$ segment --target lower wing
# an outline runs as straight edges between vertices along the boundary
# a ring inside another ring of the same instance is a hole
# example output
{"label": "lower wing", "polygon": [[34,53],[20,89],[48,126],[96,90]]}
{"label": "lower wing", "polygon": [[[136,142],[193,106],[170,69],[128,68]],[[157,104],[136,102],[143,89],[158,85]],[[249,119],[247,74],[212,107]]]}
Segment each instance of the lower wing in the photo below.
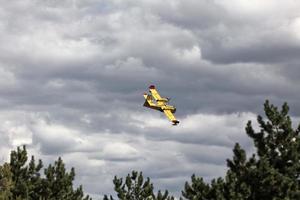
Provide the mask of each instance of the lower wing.
{"label": "lower wing", "polygon": [[173,125],[177,125],[179,123],[178,119],[177,121],[174,115],[171,111],[172,110],[163,110],[163,111],[169,120],[173,122]]}

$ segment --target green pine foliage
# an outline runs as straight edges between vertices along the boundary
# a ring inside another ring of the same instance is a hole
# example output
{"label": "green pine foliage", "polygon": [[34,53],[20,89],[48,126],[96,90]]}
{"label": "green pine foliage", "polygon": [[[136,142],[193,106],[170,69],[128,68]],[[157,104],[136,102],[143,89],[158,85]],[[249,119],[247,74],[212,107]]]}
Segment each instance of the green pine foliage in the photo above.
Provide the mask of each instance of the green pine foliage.
{"label": "green pine foliage", "polygon": [[227,160],[228,170],[224,178],[219,178],[213,181],[209,184],[205,183],[202,178],[198,178],[193,175],[190,183],[187,182],[182,194],[185,199],[192,200],[257,200],[265,199],[272,200],[289,200],[300,199],[300,164],[299,160],[300,152],[300,137],[299,139],[300,124],[297,129],[293,129],[291,120],[288,114],[289,108],[286,102],[279,111],[278,108],[266,101],[264,105],[265,114],[267,118],[265,119],[261,116],[256,117],[260,128],[256,133],[250,120],[247,124],[246,131],[247,135],[253,140],[257,153],[247,158],[245,150],[243,150],[237,142],[233,150],[233,158]]}
{"label": "green pine foliage", "polygon": [[25,146],[23,146],[23,148],[18,147],[16,151],[12,151],[10,157],[10,162],[9,164],[11,169],[13,184],[14,182],[14,186],[12,189],[13,198],[15,199],[18,197],[24,199],[37,199],[37,195],[38,195],[41,188],[41,183],[40,185],[41,179],[40,174],[39,172],[43,166],[41,160],[38,161],[38,164],[36,164],[33,155],[31,158],[28,165],[26,164],[28,160],[27,151]]}
{"label": "green pine foliage", "polygon": [[0,166],[0,200],[3,200],[12,199],[12,194],[11,189],[15,186],[13,185],[11,169],[9,165],[9,164],[6,163],[2,166]]}
{"label": "green pine foliage", "polygon": [[87,200],[91,198],[87,197],[84,197],[82,186],[74,190],[73,187],[73,183],[75,176],[75,171],[72,167],[70,172],[66,172],[65,166],[61,158],[57,159],[52,167],[51,163],[45,170],[45,174],[46,178],[42,181],[43,183],[43,187],[41,191],[42,192],[41,196],[45,199],[57,199],[76,200],[80,200],[82,199]]}
{"label": "green pine foliage", "polygon": [[12,151],[10,157],[10,163],[6,163],[2,166],[0,166],[0,200],[71,200],[91,200],[88,195],[85,197],[81,186],[75,189],[74,190],[73,183],[75,176],[75,171],[73,167],[70,172],[66,172],[65,165],[60,157],[52,166],[51,164],[45,169],[43,176],[41,173],[43,166],[41,159],[36,162],[34,156],[32,156],[29,162],[25,145],[22,148],[18,147],[16,151]]}
{"label": "green pine foliage", "polygon": [[[140,172],[132,171],[132,173],[127,175],[124,182],[122,178],[115,177],[113,181],[115,187],[114,188],[116,192],[119,199],[120,200],[174,200],[174,197],[170,196],[169,195],[167,190],[163,193],[159,190],[156,196],[153,191],[154,188],[153,185],[150,181],[150,178],[144,179],[142,172]],[[103,200],[114,200],[114,199],[111,195],[108,199],[108,197],[109,196],[105,195]]]}

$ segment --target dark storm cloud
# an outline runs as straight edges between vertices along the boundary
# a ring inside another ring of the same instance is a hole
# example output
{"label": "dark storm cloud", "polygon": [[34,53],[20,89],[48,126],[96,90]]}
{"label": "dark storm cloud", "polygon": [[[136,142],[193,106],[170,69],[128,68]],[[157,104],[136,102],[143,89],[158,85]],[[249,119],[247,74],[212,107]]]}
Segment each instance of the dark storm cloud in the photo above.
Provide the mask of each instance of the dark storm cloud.
{"label": "dark storm cloud", "polygon": [[[88,88],[96,92],[109,91],[125,95],[127,91],[133,95],[137,94],[142,88],[136,86],[147,86],[150,81],[164,86],[173,85],[167,89],[172,89],[177,92],[184,86],[190,90],[184,90],[181,96],[187,96],[192,100],[199,99],[208,105],[212,102],[210,106],[203,106],[209,111],[223,112],[227,110],[232,113],[237,105],[238,109],[247,108],[244,97],[259,99],[255,102],[263,101],[265,92],[275,89],[271,85],[257,84],[257,77],[248,77],[244,80],[236,79],[241,74],[257,70],[261,73],[269,73],[273,71],[273,67],[261,69],[261,66],[249,65],[254,69],[244,69],[243,63],[230,69],[222,65],[212,65],[200,61],[200,57],[191,63],[185,62],[185,56],[194,56],[193,47],[198,45],[202,35],[198,36],[196,31],[180,28],[173,24],[165,24],[158,18],[148,13],[142,15],[141,8],[132,6],[126,14],[117,6],[113,13],[100,13],[101,17],[111,17],[115,25],[105,23],[100,19],[101,23],[97,24],[99,18],[94,12],[90,17],[82,27],[89,25],[91,30],[101,28],[101,24],[109,27],[108,31],[104,30],[101,34],[92,31],[87,34],[74,25],[76,31],[83,32],[78,37],[87,39],[76,40],[72,38],[65,38],[66,31],[61,31],[64,37],[48,36],[55,41],[61,38],[65,49],[70,43],[71,46],[60,53],[60,48],[47,54],[42,54],[38,58],[29,54],[24,69],[15,69],[17,75],[25,79],[36,80],[29,88],[43,85],[47,79],[71,79],[80,80]],[[218,48],[218,46],[210,46],[214,44],[213,38],[207,38],[207,44],[199,47],[203,57],[214,61],[209,55],[231,60],[230,62],[251,62],[248,57],[255,57],[251,51],[260,56],[273,53],[265,50],[263,54],[256,50],[261,47],[255,45],[245,46],[243,51],[236,46],[233,38],[233,47]],[[94,39],[105,36],[109,30],[113,33],[109,36],[117,41],[112,48],[107,48],[107,43],[94,43]],[[76,56],[77,50],[77,45],[86,45],[90,45],[78,52],[96,51],[93,53],[88,53],[86,57],[82,56],[76,57],[67,54],[67,49]],[[224,109],[216,107],[222,103],[215,96],[220,94],[219,90],[228,97],[222,100],[228,100],[228,107]],[[61,97],[62,101],[66,101],[67,105],[78,105],[80,100],[75,100],[69,103],[66,97]],[[84,18],[84,11],[74,14],[74,20]],[[195,110],[195,103],[191,102],[189,107],[182,107],[189,111]],[[238,54],[245,54],[238,56],[240,60],[230,59],[230,55],[237,57]],[[262,93],[262,97],[253,97],[252,93]],[[218,9],[222,9],[219,5],[209,4],[210,8],[214,6]],[[185,14],[187,8],[178,6]],[[131,95],[130,99],[136,104],[135,97]],[[102,107],[91,103],[91,108]],[[236,98],[239,103],[229,104]],[[133,23],[130,21],[137,18],[141,20]],[[275,91],[275,95],[280,96],[280,91]],[[51,101],[51,92],[46,101]],[[183,99],[179,106],[185,106]],[[132,2],[125,6],[137,5]],[[230,21],[225,23],[230,29]],[[43,99],[48,94],[40,94]],[[27,97],[29,101],[33,102],[33,98]],[[136,33],[144,37],[135,37]],[[220,46],[224,43],[220,38]],[[262,61],[258,57],[256,63]],[[61,17],[62,20],[66,18],[73,21],[67,17]],[[193,69],[186,70],[191,65]],[[106,98],[112,100],[115,96]],[[230,49],[237,52],[232,54]],[[36,66],[32,69],[28,70],[31,66]],[[43,90],[48,93],[52,90]],[[235,42],[240,42],[238,37]],[[290,48],[289,51],[297,52]],[[140,23],[145,21],[146,25]],[[50,61],[51,56],[55,58]],[[253,109],[249,107],[246,111]],[[156,31],[152,32],[155,26]],[[275,50],[279,48],[269,48]],[[275,55],[276,59],[281,59]],[[41,102],[46,100],[36,100]],[[202,18],[205,22],[206,17]],[[267,45],[271,42],[266,41]],[[54,49],[55,45],[50,47]],[[196,92],[197,96],[193,97]]]}
{"label": "dark storm cloud", "polygon": [[[203,58],[219,63],[264,63],[279,64],[287,65],[289,62],[298,61],[298,56],[300,52],[300,45],[294,43],[294,41],[289,39],[290,35],[284,34],[276,36],[272,32],[262,37],[258,35],[255,39],[256,41],[236,46],[236,44],[226,44],[226,42],[220,41],[208,44],[203,52]],[[243,37],[247,38],[248,34],[246,32]]]}
{"label": "dark storm cloud", "polygon": [[[192,31],[199,36],[198,39],[201,46],[203,58],[214,62],[223,63],[249,62],[258,63],[277,63],[286,62],[292,60],[298,60],[299,50],[299,43],[293,33],[293,29],[299,29],[299,25],[293,28],[293,24],[297,19],[297,15],[291,14],[299,10],[299,5],[291,0],[287,3],[282,1],[278,2],[267,1],[263,3],[256,1],[251,6],[245,1],[196,1],[190,0],[185,2],[181,1],[173,2],[162,6],[158,3],[150,3],[147,5],[165,21]],[[277,14],[273,11],[278,11]]]}
{"label": "dark storm cloud", "polygon": [[[11,148],[23,144],[29,145],[31,152],[38,154],[49,163],[61,155],[68,164],[77,168],[78,183],[85,185],[90,194],[109,193],[113,187],[110,181],[115,174],[123,176],[133,169],[143,170],[146,176],[150,176],[158,187],[168,189],[178,195],[185,181],[194,173],[204,176],[206,180],[224,174],[225,159],[231,156],[231,149],[235,142],[239,142],[249,153],[253,144],[245,137],[244,128],[247,119],[254,120],[257,113],[262,113],[262,104],[266,98],[279,105],[286,101],[290,103],[293,116],[300,116],[298,88],[300,36],[299,3],[290,0],[274,2],[269,0],[250,3],[246,1],[228,0],[218,1],[170,0],[163,2],[156,0],[135,1],[131,0],[97,1],[93,0],[75,1],[67,0],[61,1],[51,0],[43,1],[26,0],[3,3],[0,14],[0,101],[0,117],[3,123],[0,127],[1,139],[1,156],[5,157]],[[162,114],[143,108],[143,99],[142,95],[150,84],[155,84],[163,96],[171,97],[171,103],[177,106],[177,115],[181,122],[180,127],[171,127]],[[101,186],[97,180],[104,180]]]}

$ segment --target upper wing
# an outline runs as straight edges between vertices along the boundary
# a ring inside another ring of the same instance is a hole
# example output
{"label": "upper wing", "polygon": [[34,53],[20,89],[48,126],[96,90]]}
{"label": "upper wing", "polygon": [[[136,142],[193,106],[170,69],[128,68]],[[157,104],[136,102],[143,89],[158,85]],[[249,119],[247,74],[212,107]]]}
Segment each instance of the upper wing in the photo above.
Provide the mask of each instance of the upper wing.
{"label": "upper wing", "polygon": [[172,112],[170,111],[172,110],[163,110],[163,111],[169,120],[173,122],[173,125],[176,125],[180,122],[177,120],[176,119]]}
{"label": "upper wing", "polygon": [[154,85],[152,85],[149,87],[151,95],[153,96],[156,101],[162,100],[162,98],[159,94]]}

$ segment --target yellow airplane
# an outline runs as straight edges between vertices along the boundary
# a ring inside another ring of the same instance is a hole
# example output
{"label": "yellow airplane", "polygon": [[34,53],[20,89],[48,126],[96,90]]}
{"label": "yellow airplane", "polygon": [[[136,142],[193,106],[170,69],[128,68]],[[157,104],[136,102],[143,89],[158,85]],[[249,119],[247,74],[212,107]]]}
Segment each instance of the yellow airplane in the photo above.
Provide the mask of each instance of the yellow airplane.
{"label": "yellow airplane", "polygon": [[149,86],[150,94],[144,93],[145,102],[143,106],[153,109],[163,112],[164,112],[167,117],[173,124],[173,125],[177,125],[179,122],[175,117],[173,113],[177,112],[176,111],[176,109],[174,106],[168,105],[167,104],[169,100],[169,98],[162,98],[159,94],[154,85]]}

